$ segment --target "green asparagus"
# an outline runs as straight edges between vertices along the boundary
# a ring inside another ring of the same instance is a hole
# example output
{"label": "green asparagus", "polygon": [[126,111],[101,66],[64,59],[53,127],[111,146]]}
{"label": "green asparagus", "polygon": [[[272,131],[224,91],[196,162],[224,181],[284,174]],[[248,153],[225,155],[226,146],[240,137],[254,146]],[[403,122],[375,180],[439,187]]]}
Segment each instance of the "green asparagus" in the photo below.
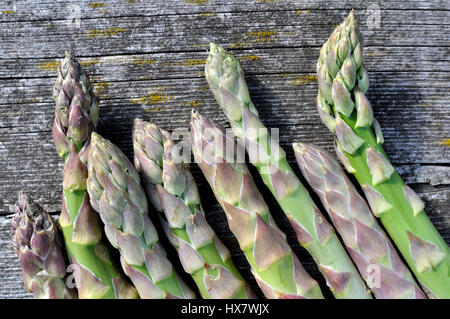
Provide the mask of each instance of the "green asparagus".
{"label": "green asparagus", "polygon": [[137,291],[127,283],[117,270],[106,247],[102,242],[102,233],[98,216],[89,203],[89,197],[86,191],[87,170],[86,163],[89,141],[91,133],[96,127],[98,119],[98,98],[94,93],[88,77],[77,60],[67,52],[58,71],[58,77],[53,89],[53,95],[56,106],[55,119],[53,125],[53,137],[58,154],[64,159],[62,209],[59,222],[63,232],[65,244],[72,264],[75,268],[75,279],[80,299],[113,298],[137,298]]}
{"label": "green asparagus", "polygon": [[[230,229],[236,237],[251,267],[252,272],[264,294],[269,298],[323,298],[317,282],[308,275],[287,243],[285,236],[275,223],[261,194],[257,188],[245,164],[237,161],[236,152],[230,154],[235,148],[234,140],[229,138],[222,127],[193,110],[191,122],[191,141],[194,158],[208,181],[219,203],[225,211]],[[330,229],[324,228],[324,233]]]}
{"label": "green asparagus", "polygon": [[87,187],[91,200],[92,207],[99,213],[102,220],[105,225],[104,229],[107,237],[112,245],[120,251],[122,267],[137,289],[141,298],[151,299],[168,298],[195,298],[195,295],[177,275],[166,255],[165,251],[159,243],[157,232],[148,216],[148,206],[145,194],[140,184],[140,179],[137,171],[122,151],[116,146],[93,131],[91,141],[88,162],[88,168],[89,176],[87,182]]}
{"label": "green asparagus", "polygon": [[352,11],[344,22],[336,28],[322,47],[317,65],[317,74],[319,90],[317,101],[317,109],[322,120],[331,131],[337,135],[336,151],[347,170],[354,175],[363,189],[373,213],[379,218],[419,281],[422,287],[429,297],[450,298],[450,249],[433,225],[424,211],[424,204],[411,188],[405,185],[401,178],[395,171],[381,145],[384,140],[379,123],[374,118],[371,105],[365,94],[369,84],[369,76],[364,66],[362,52],[363,46],[357,22]]}
{"label": "green asparagus", "polygon": [[246,148],[251,162],[257,169],[266,185],[270,190],[287,216],[296,232],[300,244],[308,250],[315,260],[327,281],[328,286],[337,298],[371,298],[369,291],[361,277],[331,226],[314,203],[309,194],[295,174],[286,159],[285,153],[276,142],[269,137],[267,129],[260,121],[257,110],[251,100],[244,74],[239,62],[222,48],[211,42],[209,55],[205,68],[205,76],[218,104],[226,114],[235,135]]}
{"label": "green asparagus", "polygon": [[22,267],[22,274],[26,289],[34,294],[34,299],[73,299],[77,298],[77,293],[75,289],[68,288],[66,284],[67,266],[63,250],[62,242],[57,224],[49,214],[40,205],[36,203],[26,194],[20,192],[15,208],[15,214],[12,220],[13,238],[13,247]]}
{"label": "green asparagus", "polygon": [[317,194],[343,240],[349,253],[366,282],[373,292],[375,297],[379,299],[427,299],[417,285],[408,269],[402,262],[387,236],[378,224],[365,201],[359,194],[338,163],[326,152],[317,146],[300,143],[294,143],[293,147],[298,163],[303,175],[309,184]]}
{"label": "green asparagus", "polygon": [[203,298],[226,299],[231,298],[242,299],[255,297],[236,268],[230,257],[230,253],[208,224],[200,202],[200,198],[196,184],[187,164],[182,162],[173,153],[176,149],[169,132],[162,130],[152,123],[136,119],[133,130],[134,160],[136,168],[143,176],[144,187],[148,197],[154,206],[161,214],[162,223],[170,241],[177,251],[184,270],[192,276],[198,287]]}

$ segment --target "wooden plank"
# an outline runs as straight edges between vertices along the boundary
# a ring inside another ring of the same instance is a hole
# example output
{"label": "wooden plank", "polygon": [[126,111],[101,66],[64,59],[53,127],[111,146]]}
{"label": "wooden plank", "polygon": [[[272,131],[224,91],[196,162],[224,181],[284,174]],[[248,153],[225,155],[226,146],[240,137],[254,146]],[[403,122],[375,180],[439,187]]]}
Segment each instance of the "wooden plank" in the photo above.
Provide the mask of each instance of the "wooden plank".
{"label": "wooden plank", "polygon": [[[412,74],[411,72],[370,72],[371,85],[367,94],[377,112],[381,109],[389,111],[391,106],[396,110],[389,115],[394,116],[403,111],[401,104],[407,104],[409,114],[412,106],[418,109],[414,112],[433,112],[432,108],[436,107],[441,110],[448,105],[447,93],[449,86],[450,73],[417,71]],[[173,97],[170,99],[163,100],[155,98],[148,103],[161,108],[165,105],[179,104],[181,98],[209,100],[212,95],[203,76],[185,78],[149,79],[133,81],[109,81],[94,75],[92,79],[93,84],[101,99],[105,103],[112,101],[120,102],[121,100],[127,104],[138,104],[139,98],[145,103],[144,95],[158,90]],[[246,78],[253,97],[255,101],[263,95],[266,99],[271,96],[269,102],[274,103],[274,99],[282,96],[282,101],[277,101],[276,106],[281,106],[282,102],[287,108],[291,102],[314,105],[313,101],[305,101],[316,97],[317,89],[315,73],[300,73],[262,74],[247,74]],[[0,80],[0,92],[2,96],[0,103],[3,112],[9,106],[13,109],[22,105],[35,105],[36,109],[40,103],[52,103],[52,87],[56,78],[48,78],[5,80]],[[4,117],[2,121],[6,120],[9,113],[3,113]],[[377,104],[382,104],[382,108],[377,108]],[[0,127],[5,125],[0,122]]]}
{"label": "wooden plank", "polygon": [[[79,57],[80,62],[91,77],[105,81],[127,81],[149,79],[187,78],[202,77],[207,51],[206,50],[199,52],[156,53],[125,55],[110,55],[91,58]],[[450,47],[406,47],[400,48],[386,46],[382,47],[377,46],[364,48],[364,60],[365,66],[369,72],[414,72],[418,70],[432,72],[447,72],[450,68]],[[231,44],[225,43],[224,46],[239,60],[247,75],[266,74],[291,74],[298,71],[311,73],[315,73],[315,67],[319,54],[319,48],[300,47],[296,48],[265,48],[259,49],[233,48]],[[55,77],[57,68],[61,59],[48,59],[20,58],[11,63],[5,63],[0,70],[0,79],[9,80]],[[416,65],[419,60],[421,65]]]}
{"label": "wooden plank", "polygon": [[[68,28],[66,20],[46,21],[39,21],[28,23],[5,22],[0,24],[2,35],[2,57],[11,59],[27,57],[39,58],[60,56],[63,51],[69,48],[77,51],[79,56],[95,56],[109,54],[130,54],[156,52],[198,51],[205,49],[210,41],[221,43],[235,43],[240,46],[256,48],[281,47],[320,46],[335,26],[341,22],[347,11],[331,10],[311,10],[308,14],[298,15],[293,11],[220,13],[200,19],[199,15],[191,14],[181,16],[173,15],[134,17],[97,18],[84,20],[79,28]],[[397,46],[447,46],[449,30],[447,11],[427,11],[413,10],[409,11],[385,10],[382,14],[383,21],[379,28],[369,30],[367,26],[362,25],[361,29],[367,46],[391,44]]]}
{"label": "wooden plank", "polygon": [[402,177],[407,184],[421,183],[423,184],[425,183],[434,186],[450,184],[450,168],[446,166],[422,165],[413,164],[409,165],[397,165],[396,167],[397,171]]}
{"label": "wooden plank", "polygon": [[[386,138],[385,148],[395,163],[447,163],[449,151],[447,141],[450,131],[449,125],[450,113],[441,111],[448,108],[448,98],[444,92],[448,92],[449,84],[446,74],[427,72],[416,72],[414,78],[408,73],[373,73],[373,84],[367,95],[372,102],[375,113],[381,124]],[[190,109],[194,107],[209,116],[226,124],[225,118],[207,88],[205,79],[200,78],[187,79],[150,80],[118,82],[98,82],[102,99],[100,127],[101,132],[115,131],[114,139],[120,140],[129,135],[134,118],[138,116],[149,119],[169,130],[189,127]],[[296,140],[325,144],[332,142],[332,136],[320,122],[315,107],[316,84],[308,78],[311,74],[256,75],[247,77],[254,102],[260,113],[263,122],[270,128],[280,128],[280,138],[285,145]],[[15,139],[23,139],[24,146],[51,142],[51,138],[34,140],[33,136],[21,137],[22,133],[49,131],[53,120],[53,105],[50,94],[42,94],[42,92],[51,92],[52,78],[46,79],[32,79],[13,81],[2,80],[0,91],[4,101],[0,106],[0,118],[1,135],[5,141],[0,146],[1,157],[7,159],[14,155]],[[427,79],[428,86],[422,86],[422,79]]]}
{"label": "wooden plank", "polygon": [[[359,11],[366,10],[371,3],[353,0],[338,1],[318,0],[314,1],[302,0],[255,0],[251,1],[241,0],[222,1],[216,0],[195,0],[173,1],[156,0],[148,1],[142,0],[112,1],[71,1],[70,5],[65,1],[41,1],[26,0],[22,1],[11,1],[0,7],[2,13],[0,21],[5,21],[9,22],[16,21],[20,22],[41,20],[45,19],[62,20],[70,16],[77,17],[79,11],[81,19],[92,18],[122,16],[137,16],[181,15],[195,13],[202,14],[216,12],[288,11],[292,11],[299,15],[307,13],[310,9],[324,10],[331,10],[342,9],[349,10],[354,9]],[[380,0],[375,3],[383,10],[389,9],[396,10],[450,10],[449,1],[441,0],[424,1],[418,0],[408,1],[396,0],[392,1]]]}

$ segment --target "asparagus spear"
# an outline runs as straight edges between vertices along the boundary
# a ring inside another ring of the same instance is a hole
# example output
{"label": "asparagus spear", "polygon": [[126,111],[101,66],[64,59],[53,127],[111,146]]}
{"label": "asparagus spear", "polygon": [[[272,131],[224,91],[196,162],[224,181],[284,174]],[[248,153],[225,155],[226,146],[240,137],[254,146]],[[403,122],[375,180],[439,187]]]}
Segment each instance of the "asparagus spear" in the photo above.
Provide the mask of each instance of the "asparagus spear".
{"label": "asparagus spear", "polygon": [[138,290],[140,297],[153,299],[160,298],[196,298],[194,294],[177,275],[163,248],[158,241],[158,235],[154,226],[148,217],[148,206],[144,191],[140,185],[140,179],[137,171],[125,155],[118,147],[94,132],[92,133],[88,164],[89,176],[87,182],[87,187],[91,200],[92,207],[98,212],[105,225],[105,233],[111,244],[120,251],[122,267]]}
{"label": "asparagus spear", "polygon": [[75,267],[76,274],[75,279],[80,299],[91,298],[136,298],[137,294],[135,289],[129,285],[117,271],[107,249],[102,242],[102,234],[98,217],[89,204],[89,197],[86,191],[87,168],[86,163],[88,146],[91,133],[95,128],[98,120],[98,99],[94,93],[88,77],[77,60],[67,52],[58,71],[58,77],[53,89],[53,95],[56,105],[55,119],[53,126],[53,137],[58,154],[64,159],[62,210],[59,221],[64,237],[65,243],[71,262]]}
{"label": "asparagus spear", "polygon": [[337,298],[371,298],[365,285],[353,263],[336,235],[333,228],[323,216],[287,162],[285,153],[275,141],[271,141],[266,128],[260,121],[257,110],[251,100],[243,71],[238,61],[224,49],[211,42],[209,55],[205,68],[205,76],[218,104],[226,114],[235,135],[246,148],[251,162],[257,169],[266,185],[270,190],[287,216],[297,234],[297,238],[302,246],[306,248],[316,261],[331,290]]}
{"label": "asparagus spear", "polygon": [[375,120],[370,103],[365,94],[368,88],[369,80],[368,74],[363,64],[362,43],[357,22],[352,11],[344,22],[336,28],[321,49],[317,67],[319,92],[317,99],[317,107],[322,120],[337,137],[336,150],[346,169],[355,176],[362,187],[373,212],[381,221],[429,297],[450,298],[450,249],[433,225],[424,211],[424,204],[411,188],[405,185],[401,178],[395,171],[381,145],[384,141],[379,123]]}
{"label": "asparagus spear", "polygon": [[245,164],[239,163],[236,156],[234,140],[227,136],[223,128],[193,110],[191,122],[191,141],[193,154],[195,159],[209,183],[219,203],[225,211],[230,229],[236,237],[251,267],[252,272],[264,294],[269,298],[323,298],[317,282],[308,275],[287,243],[285,236],[275,223],[262,196],[256,186]]}
{"label": "asparagus spear", "polygon": [[371,288],[376,298],[381,299],[427,299],[415,282],[411,274],[398,255],[387,236],[377,223],[364,199],[360,196],[337,162],[326,152],[317,146],[294,142],[293,146],[298,164],[306,180],[317,194],[342,238],[349,253],[369,287]]}
{"label": "asparagus spear", "polygon": [[143,180],[147,196],[161,215],[161,219],[168,238],[177,251],[181,262],[185,271],[191,274],[198,287],[203,298],[226,299],[233,298],[240,299],[256,298],[236,268],[230,257],[230,253],[208,224],[201,204],[197,186],[187,164],[179,161],[173,153],[176,149],[168,131],[162,130],[154,124],[136,118],[133,130],[134,160],[136,168],[143,176]]}
{"label": "asparagus spear", "polygon": [[12,240],[14,250],[20,261],[22,268],[22,274],[26,289],[34,294],[34,299],[77,299],[77,294],[76,290],[68,288],[66,284],[66,273],[67,267],[63,251],[62,241],[59,232],[57,224],[48,213],[40,205],[36,203],[27,195],[19,192],[18,201],[15,206],[15,214],[12,220],[13,237]]}

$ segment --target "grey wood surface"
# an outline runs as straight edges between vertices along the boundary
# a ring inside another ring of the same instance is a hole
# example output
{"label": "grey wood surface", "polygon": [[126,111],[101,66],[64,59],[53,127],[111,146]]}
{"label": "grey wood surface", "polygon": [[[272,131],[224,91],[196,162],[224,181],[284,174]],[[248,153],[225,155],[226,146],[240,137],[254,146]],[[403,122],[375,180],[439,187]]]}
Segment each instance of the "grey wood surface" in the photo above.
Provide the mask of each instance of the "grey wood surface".
{"label": "grey wood surface", "polygon": [[[320,122],[314,104],[317,88],[314,73],[320,47],[333,29],[355,7],[365,44],[364,59],[372,80],[368,95],[386,138],[385,150],[402,176],[426,203],[426,210],[445,240],[450,241],[450,24],[450,5],[448,1],[291,1],[283,0],[225,1],[203,0],[169,1],[52,1],[15,0],[0,1],[0,298],[29,298],[23,287],[19,266],[10,244],[10,216],[19,189],[27,192],[55,215],[60,209],[62,163],[55,152],[51,136],[54,107],[51,92],[59,60],[66,50],[72,50],[80,59],[101,98],[100,133],[118,145],[131,157],[132,153],[130,132],[134,118],[138,116],[169,130],[188,127],[191,107],[226,125],[226,121],[208,89],[203,72],[209,42],[214,41],[226,47],[239,58],[246,73],[252,97],[263,121],[269,128],[279,128],[281,144],[287,152],[290,163],[295,164],[290,144],[295,141],[314,142],[332,152],[332,136]],[[227,226],[225,217],[197,166],[192,163],[192,170],[200,188],[208,220],[233,253],[234,260],[253,288],[259,293],[244,257]],[[318,280],[329,298],[325,284],[311,258],[296,242],[294,234],[282,212],[257,175],[253,174],[267,200],[275,218],[309,273]],[[371,17],[378,6],[380,20],[378,25]]]}

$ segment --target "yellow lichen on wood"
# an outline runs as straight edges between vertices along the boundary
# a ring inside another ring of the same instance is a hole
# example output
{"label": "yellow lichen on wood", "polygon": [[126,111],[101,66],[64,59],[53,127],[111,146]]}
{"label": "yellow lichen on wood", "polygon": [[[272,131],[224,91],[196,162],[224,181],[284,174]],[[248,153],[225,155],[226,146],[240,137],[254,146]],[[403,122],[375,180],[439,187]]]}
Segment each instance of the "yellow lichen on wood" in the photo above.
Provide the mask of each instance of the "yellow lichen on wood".
{"label": "yellow lichen on wood", "polygon": [[106,5],[105,3],[101,2],[91,2],[93,3],[89,3],[88,6],[91,8],[96,8],[105,7]]}
{"label": "yellow lichen on wood", "polygon": [[314,75],[306,75],[302,77],[293,78],[295,79],[290,80],[290,83],[293,85],[300,86],[312,83],[317,81],[317,77]]}
{"label": "yellow lichen on wood", "polygon": [[187,59],[183,61],[181,65],[189,66],[196,65],[202,65],[206,64],[206,60],[204,59]]}
{"label": "yellow lichen on wood", "polygon": [[202,65],[206,64],[206,60],[204,59],[184,59],[186,60],[175,62],[162,62],[161,65],[166,66],[189,66]]}
{"label": "yellow lichen on wood", "polygon": [[275,31],[258,31],[254,32],[249,32],[249,36],[251,37],[255,37],[257,42],[261,42],[261,43],[274,41],[273,40],[272,36],[274,36],[278,33]]}
{"label": "yellow lichen on wood", "polygon": [[23,104],[38,103],[39,101],[39,100],[36,96],[35,98],[29,99],[18,100],[17,103],[19,104]]}
{"label": "yellow lichen on wood", "polygon": [[96,83],[92,83],[94,88],[95,93],[102,98],[108,97],[104,94],[106,90],[107,90],[111,83],[109,82],[98,82]]}
{"label": "yellow lichen on wood", "polygon": [[49,71],[54,71],[58,70],[59,67],[61,63],[61,61],[57,60],[59,61],[53,61],[41,63],[36,66],[39,69]]}
{"label": "yellow lichen on wood", "polygon": [[295,10],[294,13],[299,15],[309,13],[312,11],[308,9],[306,10]]}
{"label": "yellow lichen on wood", "polygon": [[200,106],[203,102],[203,101],[196,100],[192,100],[192,101],[185,102],[181,102],[180,105],[183,106],[187,106],[191,108],[196,108]]}
{"label": "yellow lichen on wood", "polygon": [[24,111],[14,110],[10,110],[2,113],[5,117],[12,115],[10,116],[20,116],[25,115],[25,112]]}
{"label": "yellow lichen on wood", "polygon": [[450,137],[449,139],[445,139],[440,141],[438,141],[438,143],[448,147],[450,147]]}
{"label": "yellow lichen on wood", "polygon": [[232,50],[233,49],[243,48],[249,46],[249,44],[248,43],[238,42],[234,42],[231,46]]}
{"label": "yellow lichen on wood", "polygon": [[244,55],[240,57],[239,56],[239,60],[244,61],[254,61],[259,60],[259,57],[255,55]]}
{"label": "yellow lichen on wood", "polygon": [[136,65],[151,65],[155,63],[156,62],[155,59],[146,59],[142,58],[138,57],[140,58],[135,58],[133,62]]}
{"label": "yellow lichen on wood", "polygon": [[101,29],[97,29],[89,30],[88,33],[85,34],[85,37],[89,38],[104,37],[110,37],[117,34],[117,33],[122,32],[128,31],[129,30],[125,28],[111,27],[113,28]]}
{"label": "yellow lichen on wood", "polygon": [[154,78],[151,76],[148,75],[144,76],[139,76],[139,78],[137,79],[142,80],[148,80]]}
{"label": "yellow lichen on wood", "polygon": [[210,0],[186,0],[186,3],[198,5],[204,5],[210,2],[208,1]]}
{"label": "yellow lichen on wood", "polygon": [[200,16],[204,17],[211,16],[215,16],[218,14],[213,12],[208,12],[206,13],[200,13]]}
{"label": "yellow lichen on wood", "polygon": [[84,67],[94,65],[98,63],[99,63],[99,58],[95,58],[87,60],[83,61],[80,61],[81,66]]}
{"label": "yellow lichen on wood", "polygon": [[194,101],[189,101],[188,104],[190,107],[199,107],[202,103],[202,101],[192,100]]}
{"label": "yellow lichen on wood", "polygon": [[143,96],[139,98],[134,99],[130,99],[130,103],[135,104],[154,104],[171,101],[174,97],[171,95],[162,94],[158,92],[154,92],[147,95],[148,96]]}
{"label": "yellow lichen on wood", "polygon": [[2,14],[6,14],[4,15],[9,14],[13,14],[14,12],[14,10],[0,10],[1,15]]}

